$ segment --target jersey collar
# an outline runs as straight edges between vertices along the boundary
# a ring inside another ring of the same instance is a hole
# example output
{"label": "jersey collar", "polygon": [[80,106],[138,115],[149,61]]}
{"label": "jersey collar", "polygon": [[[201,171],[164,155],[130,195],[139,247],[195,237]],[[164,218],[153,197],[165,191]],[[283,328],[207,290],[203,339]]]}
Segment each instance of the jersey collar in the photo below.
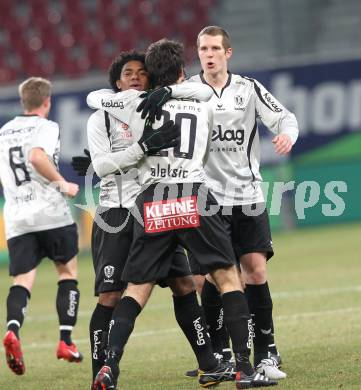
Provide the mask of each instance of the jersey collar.
{"label": "jersey collar", "polygon": [[222,89],[221,90],[220,95],[218,95],[217,91],[209,84],[207,82],[204,77],[204,71],[202,70],[199,75],[201,79],[202,83],[206,84],[211,87],[215,94],[218,98],[221,98],[224,90],[230,85],[232,77],[232,74],[228,71],[227,70],[228,76],[228,78],[226,83]]}

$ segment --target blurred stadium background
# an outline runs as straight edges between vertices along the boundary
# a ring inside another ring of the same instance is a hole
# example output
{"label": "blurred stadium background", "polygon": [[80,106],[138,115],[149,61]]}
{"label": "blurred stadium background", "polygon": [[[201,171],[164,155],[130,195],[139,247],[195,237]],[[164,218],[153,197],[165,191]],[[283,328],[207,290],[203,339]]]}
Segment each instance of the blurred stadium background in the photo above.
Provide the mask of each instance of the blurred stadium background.
{"label": "blurred stadium background", "polygon": [[[271,142],[272,134],[261,128],[263,177],[270,184],[268,195],[273,230],[361,220],[361,101],[361,2],[357,0],[219,0],[115,0],[0,0],[0,125],[21,111],[17,94],[17,84],[29,76],[44,76],[55,82],[51,118],[60,123],[62,144],[61,171],[68,178],[84,186],[84,180],[75,176],[69,164],[71,156],[81,153],[86,144],[86,122],[90,112],[85,103],[85,97],[89,91],[107,86],[107,70],[111,61],[120,51],[134,48],[145,49],[149,43],[165,36],[181,40],[185,45],[187,57],[187,74],[199,72],[196,48],[196,37],[201,28],[209,24],[218,24],[226,28],[231,34],[234,52],[230,65],[232,71],[254,77],[264,84],[283,104],[296,114],[301,130],[300,137],[290,158],[280,158],[275,155]],[[304,181],[318,182],[321,196],[316,203],[311,199],[316,189],[306,183],[298,195],[305,203],[305,216],[300,219],[295,210],[295,189],[284,194],[279,214],[277,202],[272,205],[274,182],[295,181],[295,188]],[[74,206],[74,214],[80,225],[82,249],[88,249],[91,225],[91,215]],[[348,192],[339,187],[339,196],[344,200],[345,210],[339,214],[335,203],[325,195],[325,185],[331,181],[344,181]],[[3,233],[3,220],[0,218],[0,249],[2,260],[6,261],[6,245]],[[330,205],[328,217],[324,212],[326,204]],[[80,195],[75,203],[85,203]]]}

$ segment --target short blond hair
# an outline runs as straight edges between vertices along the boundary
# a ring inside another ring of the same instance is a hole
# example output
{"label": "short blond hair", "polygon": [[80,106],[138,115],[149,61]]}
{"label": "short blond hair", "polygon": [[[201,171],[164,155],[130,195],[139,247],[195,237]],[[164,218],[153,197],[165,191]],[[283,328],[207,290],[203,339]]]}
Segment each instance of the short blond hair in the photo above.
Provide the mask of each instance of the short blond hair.
{"label": "short blond hair", "polygon": [[39,77],[33,77],[29,78],[19,85],[19,93],[21,100],[21,102],[25,110],[29,111],[40,107],[43,103],[45,99],[51,96],[51,92],[52,86],[50,81],[46,79]]}
{"label": "short blond hair", "polygon": [[227,31],[221,27],[214,25],[210,25],[212,26],[207,26],[200,31],[197,38],[197,47],[199,48],[200,41],[200,37],[203,35],[217,36],[218,35],[222,36],[222,45],[224,49],[225,50],[230,49],[231,45],[230,37]]}

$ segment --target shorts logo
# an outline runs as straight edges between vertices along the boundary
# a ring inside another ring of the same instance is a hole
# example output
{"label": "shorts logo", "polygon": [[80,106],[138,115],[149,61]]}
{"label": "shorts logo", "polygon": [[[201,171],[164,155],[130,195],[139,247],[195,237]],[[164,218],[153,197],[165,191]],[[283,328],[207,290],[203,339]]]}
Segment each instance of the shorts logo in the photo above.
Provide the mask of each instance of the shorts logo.
{"label": "shorts logo", "polygon": [[192,228],[200,226],[197,204],[197,196],[189,196],[175,199],[144,203],[144,211],[145,233],[155,233],[177,229]]}
{"label": "shorts logo", "polygon": [[113,279],[109,279],[114,275],[114,266],[109,265],[105,267],[104,268],[104,274],[106,279],[104,279],[104,282],[107,283],[114,283],[114,281]]}

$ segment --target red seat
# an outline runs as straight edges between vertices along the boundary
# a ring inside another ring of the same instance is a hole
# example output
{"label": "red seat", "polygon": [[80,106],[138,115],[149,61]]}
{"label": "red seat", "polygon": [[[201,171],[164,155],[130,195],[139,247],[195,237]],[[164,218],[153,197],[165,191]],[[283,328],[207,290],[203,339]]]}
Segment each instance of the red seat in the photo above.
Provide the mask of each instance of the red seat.
{"label": "red seat", "polygon": [[[196,37],[201,28],[209,24],[209,13],[216,0],[179,0],[175,3],[168,0],[96,0],[95,6],[85,0],[64,0],[60,3],[49,0],[28,0],[25,5],[29,7],[29,12],[25,12],[20,8],[23,4],[9,0],[0,0],[0,24],[6,35],[0,48],[0,84],[34,73],[48,77],[54,75],[64,75],[77,78],[92,69],[106,72],[112,60],[123,50],[146,49],[150,43],[165,37],[178,39],[184,43],[187,63],[196,60]],[[5,60],[9,48],[16,53],[20,60],[22,66],[11,68]],[[35,36],[39,36],[38,49],[31,39],[33,30]]]}

